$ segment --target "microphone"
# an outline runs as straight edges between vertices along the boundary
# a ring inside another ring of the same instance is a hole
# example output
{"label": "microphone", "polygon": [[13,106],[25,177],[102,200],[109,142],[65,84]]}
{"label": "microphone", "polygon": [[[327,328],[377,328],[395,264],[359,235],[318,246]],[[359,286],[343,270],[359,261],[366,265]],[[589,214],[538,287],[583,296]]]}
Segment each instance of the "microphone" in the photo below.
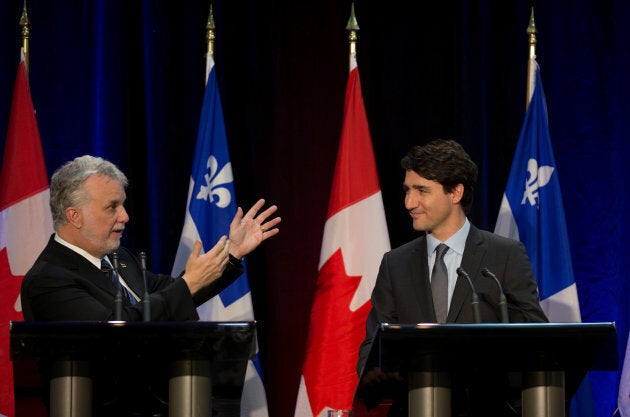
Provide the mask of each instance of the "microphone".
{"label": "microphone", "polygon": [[482,275],[495,281],[498,287],[500,292],[499,301],[500,315],[502,323],[509,323],[509,317],[508,313],[506,297],[504,293],[501,285],[496,275],[491,272],[486,268],[483,268],[481,271]]}
{"label": "microphone", "polygon": [[469,275],[460,266],[457,270],[458,276],[466,278],[470,287],[472,291],[471,304],[473,311],[474,323],[481,323],[481,318],[479,306],[479,298],[471,279]]}
{"label": "microphone", "polygon": [[140,252],[139,254],[142,274],[144,287],[144,293],[142,299],[143,315],[143,319],[145,322],[149,322],[151,317],[150,308],[150,299],[148,291],[147,281],[146,274],[146,252]]}
{"label": "microphone", "polygon": [[114,301],[114,321],[122,321],[122,292],[118,272],[119,263],[118,262],[118,255],[116,251],[111,254],[112,260],[113,272],[114,276],[114,280],[116,287],[116,293]]}

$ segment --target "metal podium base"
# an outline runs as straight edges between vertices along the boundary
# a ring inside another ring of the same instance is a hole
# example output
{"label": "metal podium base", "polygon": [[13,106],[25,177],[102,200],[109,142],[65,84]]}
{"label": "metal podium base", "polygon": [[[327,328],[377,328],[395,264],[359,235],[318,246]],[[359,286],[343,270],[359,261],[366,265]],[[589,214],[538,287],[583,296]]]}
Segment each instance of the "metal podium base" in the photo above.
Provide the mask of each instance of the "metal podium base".
{"label": "metal podium base", "polygon": [[539,371],[535,372],[527,372],[523,374],[522,395],[522,417],[561,417],[565,416],[565,389],[564,372],[560,371]]}
{"label": "metal podium base", "polygon": [[82,361],[65,360],[52,362],[52,375],[50,385],[50,417],[90,417],[92,414],[92,380],[89,375],[89,363]]}
{"label": "metal podium base", "polygon": [[[189,360],[174,360],[171,365],[172,373],[169,382],[169,417],[210,417],[212,412],[212,389],[209,360]],[[50,386],[50,417],[92,417],[92,380],[89,374],[89,362],[66,360],[63,361],[55,361],[52,365],[52,376]]]}
{"label": "metal podium base", "polygon": [[419,372],[409,372],[409,417],[451,417],[451,385],[450,374],[446,372],[419,371]]}
{"label": "metal podium base", "polygon": [[[565,417],[565,390],[564,371],[536,371],[523,373],[522,392],[522,417]],[[451,380],[449,372],[441,372],[422,371],[418,372],[409,372],[409,417],[451,417]]]}
{"label": "metal podium base", "polygon": [[212,388],[210,372],[210,362],[207,360],[190,360],[177,360],[172,363],[172,375],[169,381],[169,417],[210,417],[212,408]]}

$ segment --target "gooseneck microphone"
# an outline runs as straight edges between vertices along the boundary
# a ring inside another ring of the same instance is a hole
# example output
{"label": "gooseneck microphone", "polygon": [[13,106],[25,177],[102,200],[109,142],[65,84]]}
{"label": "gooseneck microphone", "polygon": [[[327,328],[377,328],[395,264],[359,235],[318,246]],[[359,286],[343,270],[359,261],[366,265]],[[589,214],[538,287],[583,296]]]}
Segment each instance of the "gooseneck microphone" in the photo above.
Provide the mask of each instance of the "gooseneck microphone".
{"label": "gooseneck microphone", "polygon": [[474,323],[481,323],[481,316],[479,306],[479,298],[471,279],[467,272],[460,267],[457,270],[457,275],[461,277],[463,276],[467,281],[472,291],[471,304],[473,311]]}
{"label": "gooseneck microphone", "polygon": [[147,281],[146,274],[146,252],[140,252],[139,255],[144,287],[144,293],[142,299],[143,315],[143,319],[145,322],[149,322],[151,317],[150,308],[150,297],[148,291]]}
{"label": "gooseneck microphone", "polygon": [[114,321],[122,321],[122,292],[118,270],[119,265],[118,260],[118,255],[116,251],[111,254],[112,260],[113,271],[114,277],[114,283],[116,286],[116,293],[114,301]]}
{"label": "gooseneck microphone", "polygon": [[508,313],[506,297],[504,293],[501,285],[496,275],[491,272],[486,268],[483,268],[481,271],[482,275],[495,281],[499,289],[500,294],[499,299],[500,317],[502,323],[509,323],[509,315]]}

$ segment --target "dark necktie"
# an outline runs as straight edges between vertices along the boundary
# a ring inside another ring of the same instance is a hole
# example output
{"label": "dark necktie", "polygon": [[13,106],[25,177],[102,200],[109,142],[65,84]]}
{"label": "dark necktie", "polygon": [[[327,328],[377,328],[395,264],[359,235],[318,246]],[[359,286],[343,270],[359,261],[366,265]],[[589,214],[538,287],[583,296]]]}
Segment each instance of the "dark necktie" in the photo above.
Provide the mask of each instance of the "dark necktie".
{"label": "dark necktie", "polygon": [[446,321],[448,310],[448,274],[446,266],[444,262],[444,256],[449,248],[446,244],[440,243],[435,250],[436,256],[431,278],[431,286],[434,306],[436,317],[438,323],[445,323]]}
{"label": "dark necktie", "polygon": [[[120,276],[118,280],[118,285],[120,288],[123,298],[130,304],[136,304],[136,300],[133,296],[120,281]],[[106,258],[101,258],[101,271],[107,274],[110,280],[113,280],[113,268],[109,262]]]}

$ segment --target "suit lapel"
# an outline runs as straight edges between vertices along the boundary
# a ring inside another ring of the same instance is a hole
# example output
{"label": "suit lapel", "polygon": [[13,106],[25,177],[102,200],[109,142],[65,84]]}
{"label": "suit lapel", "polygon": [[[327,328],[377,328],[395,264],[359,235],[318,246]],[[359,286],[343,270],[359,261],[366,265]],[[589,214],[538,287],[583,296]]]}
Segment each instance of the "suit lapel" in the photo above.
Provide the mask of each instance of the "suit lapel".
{"label": "suit lapel", "polygon": [[[471,225],[469,233],[466,242],[461,264],[461,268],[468,273],[474,286],[478,277],[479,277],[482,259],[485,257],[486,249],[483,244],[484,240],[482,235],[477,228]],[[458,278],[456,284],[448,313],[447,322],[455,322],[463,306],[470,303],[472,292],[469,285],[464,278]]]}
{"label": "suit lapel", "polygon": [[144,292],[142,277],[135,273],[135,269],[130,265],[128,260],[121,260],[119,263],[119,273],[125,282],[138,297],[141,297]]}
{"label": "suit lapel", "polygon": [[471,225],[470,231],[467,239],[463,256],[461,266],[470,276],[474,284],[480,275],[481,266],[482,262],[486,255],[487,249],[483,235],[477,228]]}
{"label": "suit lapel", "polygon": [[421,316],[425,322],[436,322],[435,312],[433,302],[430,281],[430,276],[428,264],[426,236],[422,236],[416,241],[418,242],[412,250],[412,256],[410,266],[411,271],[409,275],[412,279],[413,295],[414,302],[418,304]]}
{"label": "suit lapel", "polygon": [[51,238],[48,245],[46,253],[46,261],[59,266],[72,272],[96,285],[101,289],[113,295],[115,294],[114,288],[111,281],[108,276],[84,257]]}

